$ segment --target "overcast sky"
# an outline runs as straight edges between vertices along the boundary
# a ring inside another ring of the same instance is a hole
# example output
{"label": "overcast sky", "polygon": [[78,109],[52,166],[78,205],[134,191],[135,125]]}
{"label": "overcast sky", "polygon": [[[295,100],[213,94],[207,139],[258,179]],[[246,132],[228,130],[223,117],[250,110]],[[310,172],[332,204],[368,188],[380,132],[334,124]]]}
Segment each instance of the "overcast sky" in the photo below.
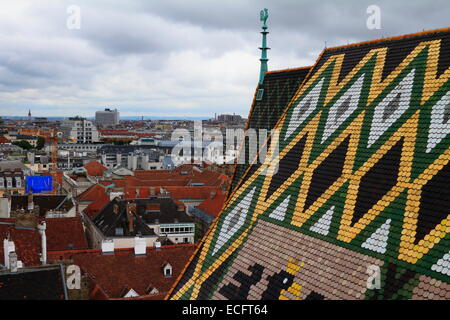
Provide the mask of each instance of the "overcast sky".
{"label": "overcast sky", "polygon": [[[30,108],[34,116],[93,116],[95,111],[107,107],[118,108],[123,116],[139,115],[152,116],[201,116],[212,117],[215,113],[235,113],[247,117],[259,74],[259,48],[261,41],[259,11],[266,6],[269,10],[269,70],[298,67],[313,64],[326,42],[327,47],[449,26],[450,0],[398,0],[392,1],[334,0],[327,1],[315,0],[228,0],[100,1],[43,1],[14,0],[0,3],[0,115],[25,116]],[[369,30],[366,25],[368,5],[377,4],[381,10],[381,29]],[[81,11],[81,29],[67,29],[67,7],[77,5]]]}

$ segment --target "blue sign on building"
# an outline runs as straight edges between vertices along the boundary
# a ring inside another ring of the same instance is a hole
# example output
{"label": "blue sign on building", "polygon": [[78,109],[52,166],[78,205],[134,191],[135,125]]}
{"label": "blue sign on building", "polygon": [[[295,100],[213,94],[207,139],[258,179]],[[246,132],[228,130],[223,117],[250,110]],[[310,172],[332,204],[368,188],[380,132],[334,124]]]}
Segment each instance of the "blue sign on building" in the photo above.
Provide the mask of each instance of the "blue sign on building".
{"label": "blue sign on building", "polygon": [[28,193],[31,191],[34,193],[40,193],[44,191],[51,191],[52,189],[52,176],[27,176],[26,179],[26,193]]}

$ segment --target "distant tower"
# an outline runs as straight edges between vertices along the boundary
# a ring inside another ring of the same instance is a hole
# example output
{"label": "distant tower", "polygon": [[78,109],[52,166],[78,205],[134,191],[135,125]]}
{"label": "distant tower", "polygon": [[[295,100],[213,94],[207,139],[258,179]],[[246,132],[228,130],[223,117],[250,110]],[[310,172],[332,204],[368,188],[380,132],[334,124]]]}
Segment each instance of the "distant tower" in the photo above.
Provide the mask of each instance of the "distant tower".
{"label": "distant tower", "polygon": [[31,110],[29,108],[28,117],[28,121],[30,121],[31,123],[32,118],[31,114]]}
{"label": "distant tower", "polygon": [[268,66],[267,61],[269,60],[267,57],[267,50],[271,49],[267,47],[266,38],[266,37],[269,32],[267,30],[268,26],[266,25],[266,21],[268,17],[268,10],[269,9],[265,8],[260,12],[260,19],[263,23],[262,27],[263,31],[261,32],[262,36],[262,47],[258,48],[262,51],[261,54],[261,59],[260,57],[261,64],[260,69],[259,84],[262,84],[264,79],[265,74],[268,70]]}

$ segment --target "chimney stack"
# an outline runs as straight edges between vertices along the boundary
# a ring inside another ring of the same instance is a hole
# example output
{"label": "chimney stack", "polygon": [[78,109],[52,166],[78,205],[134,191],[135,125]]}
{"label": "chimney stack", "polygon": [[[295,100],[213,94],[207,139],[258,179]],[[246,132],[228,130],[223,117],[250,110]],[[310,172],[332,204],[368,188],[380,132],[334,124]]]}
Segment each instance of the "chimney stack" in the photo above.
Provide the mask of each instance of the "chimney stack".
{"label": "chimney stack", "polygon": [[10,267],[10,255],[8,255],[12,252],[15,252],[15,246],[13,241],[10,241],[9,236],[7,237],[9,238],[5,238],[3,242],[4,248],[4,263],[5,267],[9,269]]}
{"label": "chimney stack", "polygon": [[126,206],[126,210],[128,223],[128,230],[131,234],[134,230],[134,217],[133,212],[135,209],[136,208],[136,204],[131,202],[128,202]]}
{"label": "chimney stack", "polygon": [[28,205],[27,209],[30,211],[32,211],[34,209],[33,194],[31,190],[28,194],[27,198],[28,200]]}
{"label": "chimney stack", "polygon": [[146,255],[146,240],[143,238],[139,237],[135,237],[134,242],[134,252],[136,256],[145,255]]}
{"label": "chimney stack", "polygon": [[155,195],[155,187],[150,187],[150,196],[154,197]]}
{"label": "chimney stack", "polygon": [[17,272],[18,266],[18,261],[17,254],[13,251],[9,253],[9,257],[10,271],[13,272]]}
{"label": "chimney stack", "polygon": [[41,256],[41,260],[43,265],[47,264],[47,245],[45,229],[46,231],[46,225],[45,221],[41,221],[38,225],[37,227],[40,235],[41,237],[41,245],[42,249]]}
{"label": "chimney stack", "polygon": [[212,190],[210,194],[210,198],[213,199],[215,198],[213,197],[215,197],[217,192],[215,191],[217,190]]}
{"label": "chimney stack", "polygon": [[105,254],[113,254],[114,252],[114,241],[112,240],[103,240],[101,244],[102,253]]}

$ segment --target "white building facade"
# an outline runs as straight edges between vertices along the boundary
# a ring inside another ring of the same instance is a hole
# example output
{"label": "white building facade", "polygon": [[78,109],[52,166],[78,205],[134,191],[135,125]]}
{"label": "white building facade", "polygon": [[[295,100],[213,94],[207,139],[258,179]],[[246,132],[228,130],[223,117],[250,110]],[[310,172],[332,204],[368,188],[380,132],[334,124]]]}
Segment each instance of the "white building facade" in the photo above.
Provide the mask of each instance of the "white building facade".
{"label": "white building facade", "polygon": [[99,133],[95,125],[90,121],[80,117],[76,117],[72,118],[68,118],[67,120],[64,120],[60,127],[63,137],[73,142],[80,143],[93,143],[99,141]]}
{"label": "white building facade", "polygon": [[108,125],[115,125],[119,124],[120,116],[119,111],[118,113],[117,109],[112,110],[108,108],[107,108],[103,111],[97,111],[95,115],[95,122],[99,125],[107,126]]}

